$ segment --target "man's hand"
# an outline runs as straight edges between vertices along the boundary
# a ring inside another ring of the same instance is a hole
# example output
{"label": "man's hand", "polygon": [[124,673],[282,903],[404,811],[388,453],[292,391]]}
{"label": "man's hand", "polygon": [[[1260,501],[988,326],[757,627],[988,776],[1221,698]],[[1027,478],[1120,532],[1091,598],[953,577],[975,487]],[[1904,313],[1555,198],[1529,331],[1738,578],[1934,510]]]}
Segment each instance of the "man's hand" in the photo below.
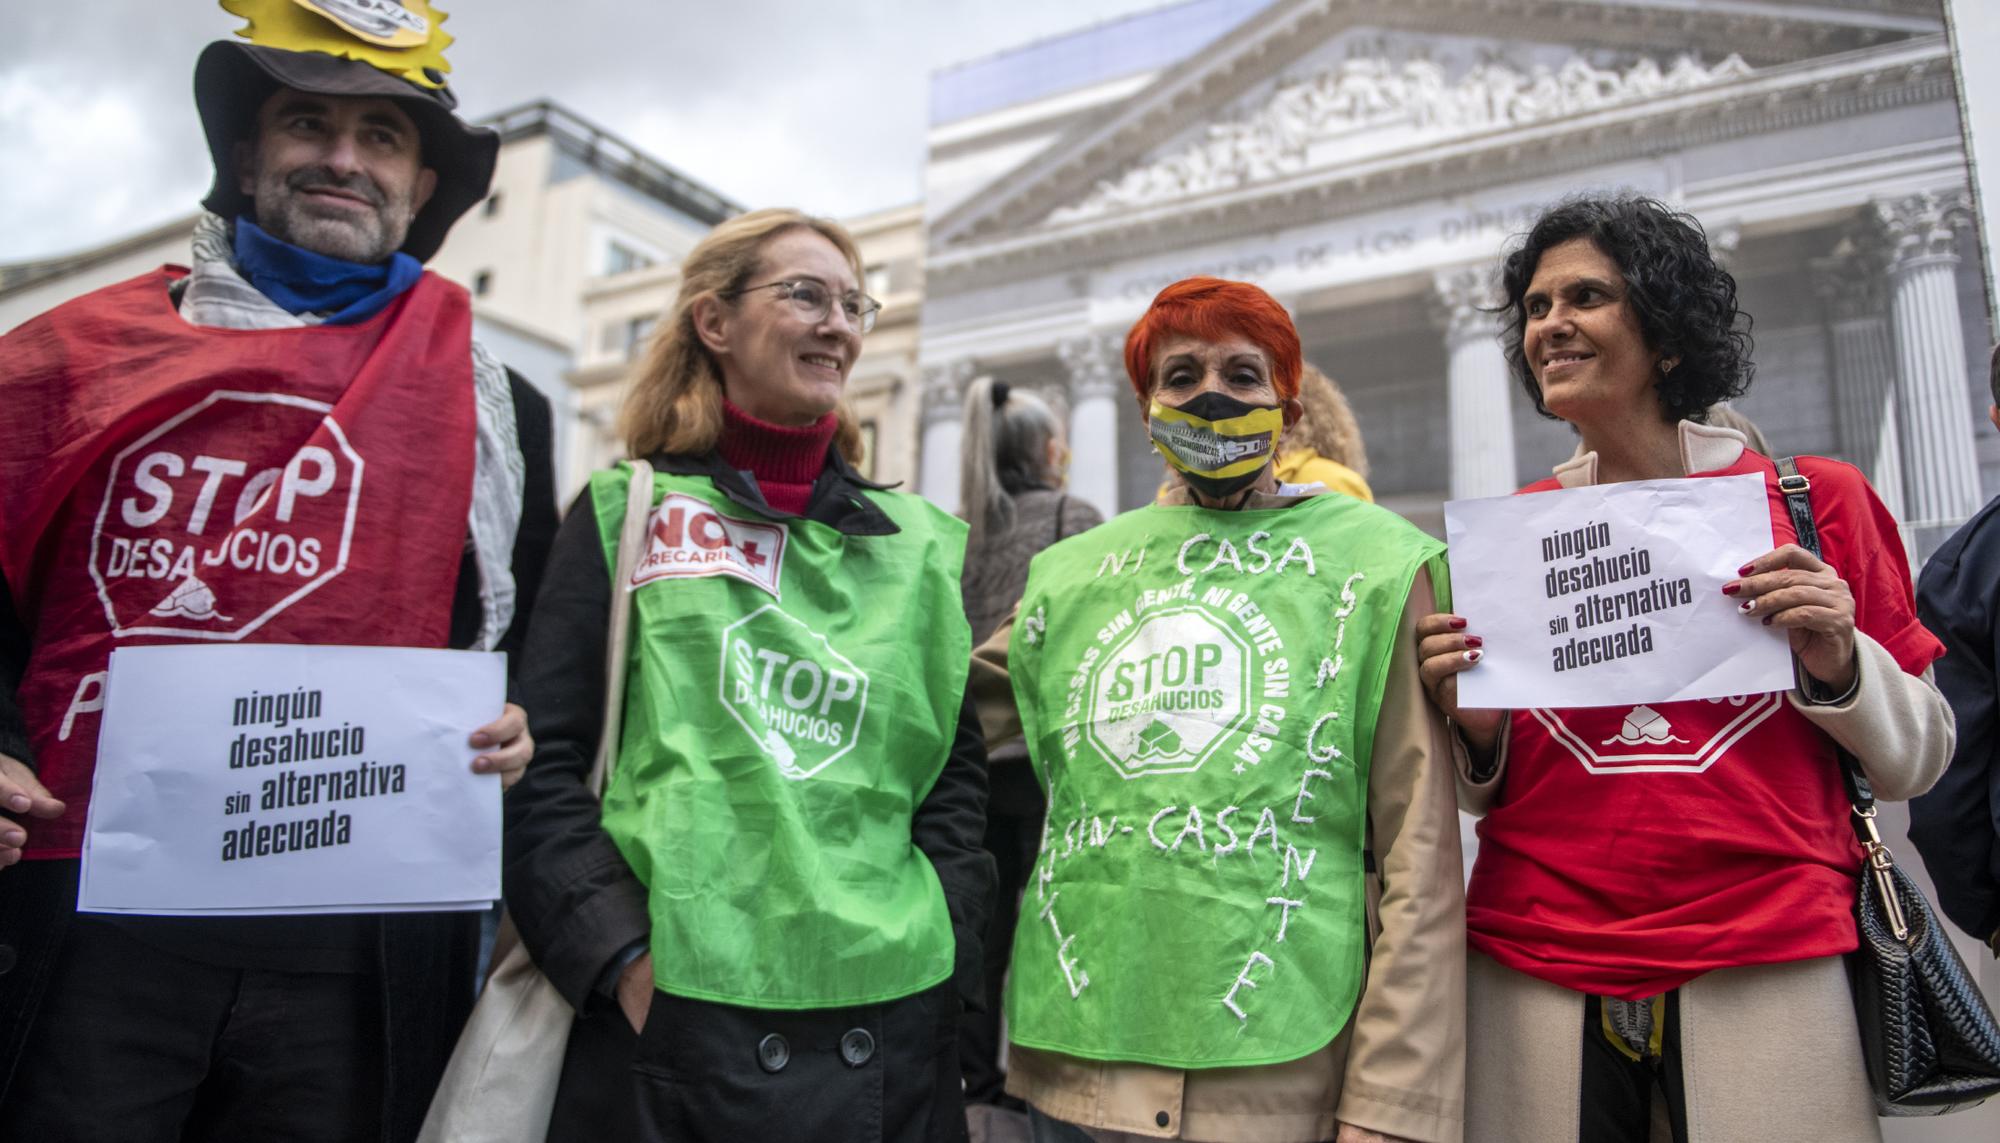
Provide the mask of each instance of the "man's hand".
{"label": "man's hand", "polygon": [[474,732],[469,739],[470,745],[486,751],[472,761],[472,769],[478,773],[500,773],[503,791],[519,780],[534,751],[534,742],[528,731],[524,708],[512,703],[506,703],[500,718]]}
{"label": "man's hand", "polygon": [[623,970],[616,985],[615,992],[618,1003],[634,1032],[638,1033],[643,1030],[653,998],[655,988],[650,953],[638,957]]}
{"label": "man's hand", "polygon": [[59,816],[65,811],[65,803],[51,796],[25,764],[10,756],[0,754],[0,810],[7,814],[9,818],[0,818],[0,869],[20,861],[29,835],[18,820],[21,814],[49,820]]}

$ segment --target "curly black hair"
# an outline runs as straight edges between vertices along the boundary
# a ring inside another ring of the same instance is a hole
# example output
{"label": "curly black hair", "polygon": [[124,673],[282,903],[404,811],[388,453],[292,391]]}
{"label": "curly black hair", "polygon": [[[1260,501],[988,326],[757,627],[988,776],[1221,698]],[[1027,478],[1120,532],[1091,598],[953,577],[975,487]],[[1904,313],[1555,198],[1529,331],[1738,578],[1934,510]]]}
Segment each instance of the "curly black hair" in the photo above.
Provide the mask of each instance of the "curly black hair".
{"label": "curly black hair", "polygon": [[1523,340],[1527,317],[1524,299],[1543,253],[1575,238],[1587,239],[1619,266],[1631,305],[1647,347],[1679,362],[1654,382],[1665,420],[1704,420],[1711,405],[1744,394],[1753,376],[1751,316],[1738,310],[1735,279],[1715,262],[1699,222],[1649,197],[1623,195],[1611,197],[1573,197],[1546,209],[1503,263],[1501,281],[1504,294],[1502,342],[1509,368],[1542,415],[1553,419],[1524,355]]}

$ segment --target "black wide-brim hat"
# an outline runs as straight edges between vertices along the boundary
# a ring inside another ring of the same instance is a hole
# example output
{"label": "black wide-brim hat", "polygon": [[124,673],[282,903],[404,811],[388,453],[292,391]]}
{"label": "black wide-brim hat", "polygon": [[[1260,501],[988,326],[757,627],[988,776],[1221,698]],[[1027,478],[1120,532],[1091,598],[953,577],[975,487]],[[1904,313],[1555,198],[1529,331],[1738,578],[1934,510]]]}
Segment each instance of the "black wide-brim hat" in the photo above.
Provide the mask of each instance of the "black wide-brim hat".
{"label": "black wide-brim hat", "polygon": [[236,144],[250,139],[262,103],[281,87],[325,96],[378,97],[395,100],[411,117],[420,132],[423,166],[436,171],[437,183],[431,199],[412,221],[401,250],[422,262],[437,251],[454,222],[488,193],[501,141],[496,131],[466,124],[453,113],[457,101],[448,88],[425,89],[363,62],[316,52],[298,52],[244,43],[220,41],[208,44],[197,61],[194,78],[195,99],[214,163],[215,179],[202,205],[230,220],[251,208],[251,198],[239,189],[233,156]]}

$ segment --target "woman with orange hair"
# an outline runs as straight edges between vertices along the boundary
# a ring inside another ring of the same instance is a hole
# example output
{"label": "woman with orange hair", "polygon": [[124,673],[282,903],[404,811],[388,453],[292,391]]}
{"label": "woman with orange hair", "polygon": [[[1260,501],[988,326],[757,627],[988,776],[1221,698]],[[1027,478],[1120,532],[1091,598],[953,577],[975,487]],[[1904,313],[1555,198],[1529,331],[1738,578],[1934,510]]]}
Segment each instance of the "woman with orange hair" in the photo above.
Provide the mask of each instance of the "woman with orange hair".
{"label": "woman with orange hair", "polygon": [[1300,343],[1287,313],[1261,289],[1242,283],[1195,277],[1164,289],[1127,337],[1125,359],[1144,427],[1178,478],[1167,498],[1049,547],[1034,559],[1017,614],[976,652],[972,688],[993,743],[1021,734],[1050,801],[1044,837],[1021,912],[1008,993],[1010,1091],[1028,1102],[1037,1141],[1159,1138],[1254,1143],[1459,1141],[1463,1130],[1463,901],[1449,739],[1441,715],[1424,699],[1411,640],[1417,618],[1433,611],[1443,548],[1395,515],[1353,498],[1279,482],[1272,467],[1279,436],[1299,415]]}

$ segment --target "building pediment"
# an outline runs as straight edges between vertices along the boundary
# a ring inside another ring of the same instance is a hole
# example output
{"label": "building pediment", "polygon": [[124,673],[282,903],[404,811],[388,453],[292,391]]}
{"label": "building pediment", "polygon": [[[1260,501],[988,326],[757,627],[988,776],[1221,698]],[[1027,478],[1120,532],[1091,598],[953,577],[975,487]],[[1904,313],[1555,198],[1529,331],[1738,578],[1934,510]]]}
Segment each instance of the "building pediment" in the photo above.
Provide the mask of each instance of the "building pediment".
{"label": "building pediment", "polygon": [[[1942,33],[1942,17],[1932,0],[1892,0],[1865,5],[1718,0],[1695,7],[1673,0],[1280,0],[1177,67],[1170,67],[1111,114],[1085,122],[932,223],[933,254],[1018,240],[1119,212],[1295,181],[1311,171],[1377,160],[1392,153],[1436,149],[1537,124],[1556,124],[1700,90],[1750,82],[1762,71]],[[1322,59],[1329,44],[1366,30],[1420,42],[1393,59],[1348,47],[1348,58]],[[1493,39],[1496,27],[1507,32],[1469,66],[1444,62],[1469,39]],[[1455,47],[1431,53],[1421,40],[1455,41]]]}
{"label": "building pediment", "polygon": [[1398,65],[1381,59],[1353,58],[1307,75],[1278,81],[1270,96],[1245,115],[1201,129],[1197,137],[1146,157],[1113,179],[1101,180],[1082,201],[1054,209],[1045,222],[1057,225],[1234,190],[1404,150],[1429,147],[1527,125],[1583,115],[1730,82],[1752,75],[1754,69],[1735,53],[1711,67],[1686,54],[1665,64],[1646,56],[1621,69],[1598,67],[1578,53],[1559,65],[1537,64],[1525,70],[1500,62],[1480,62],[1454,81],[1443,66],[1430,59],[1413,59]]}

